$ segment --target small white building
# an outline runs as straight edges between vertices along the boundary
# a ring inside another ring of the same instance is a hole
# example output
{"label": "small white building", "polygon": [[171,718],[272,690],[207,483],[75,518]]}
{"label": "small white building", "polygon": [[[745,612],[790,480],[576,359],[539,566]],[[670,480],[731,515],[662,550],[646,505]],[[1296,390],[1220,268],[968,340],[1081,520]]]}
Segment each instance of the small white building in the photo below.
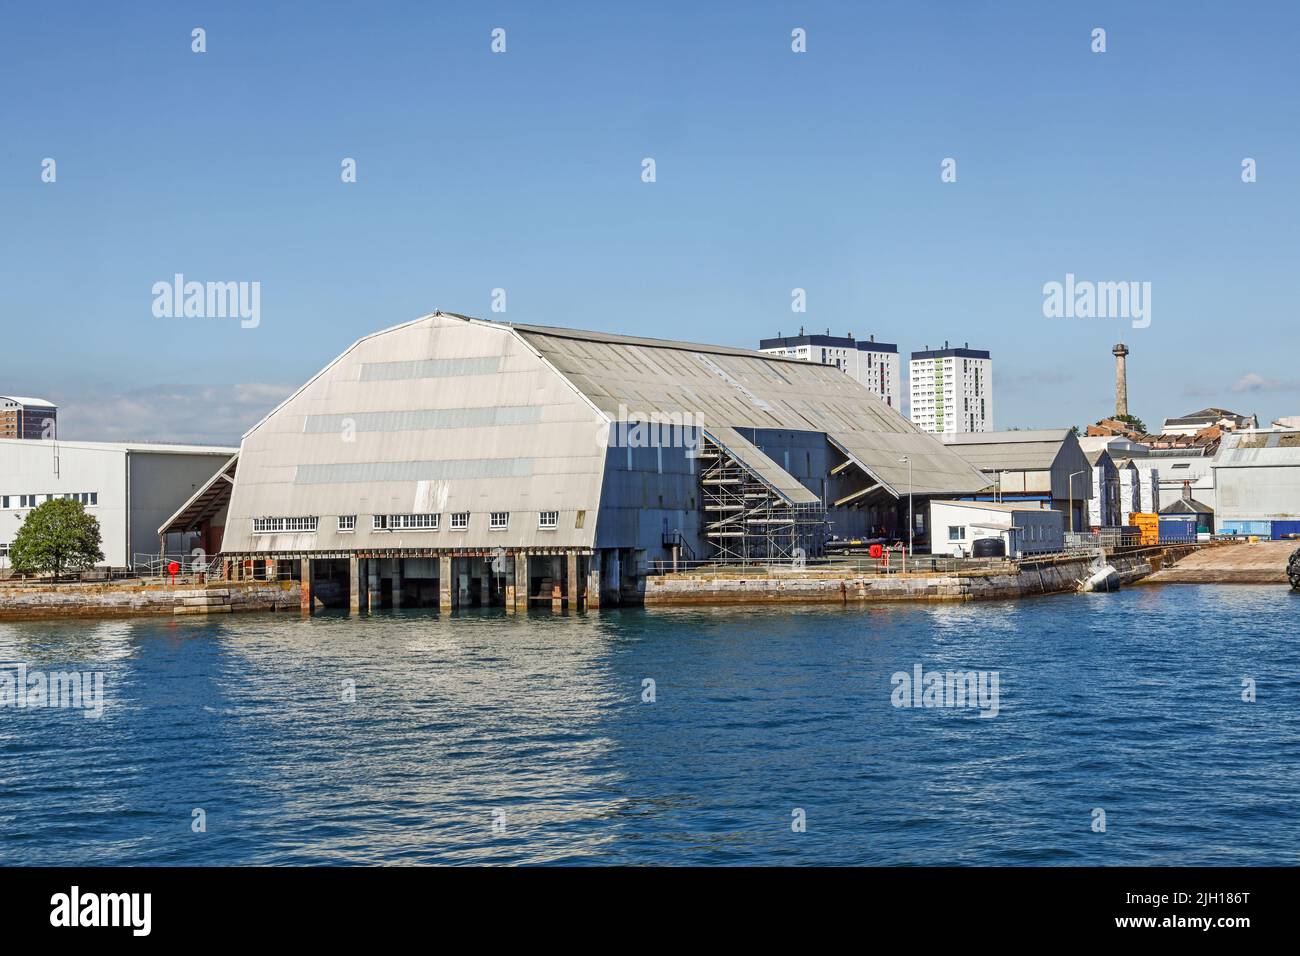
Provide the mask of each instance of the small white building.
{"label": "small white building", "polygon": [[1004,543],[1007,556],[1060,552],[1064,549],[1065,513],[1033,503],[999,503],[979,501],[936,500],[930,502],[931,553],[936,555],[971,556],[975,540],[986,538],[1000,538]]}
{"label": "small white building", "polygon": [[[161,548],[157,528],[197,491],[238,449],[225,447],[142,443],[110,443],[0,439],[0,568],[8,568],[10,546],[29,512],[38,505],[57,498],[77,499],[100,523],[104,560],[100,566],[132,567],[135,554],[157,554]],[[190,537],[177,536],[168,545],[168,552],[188,552],[192,544]]]}

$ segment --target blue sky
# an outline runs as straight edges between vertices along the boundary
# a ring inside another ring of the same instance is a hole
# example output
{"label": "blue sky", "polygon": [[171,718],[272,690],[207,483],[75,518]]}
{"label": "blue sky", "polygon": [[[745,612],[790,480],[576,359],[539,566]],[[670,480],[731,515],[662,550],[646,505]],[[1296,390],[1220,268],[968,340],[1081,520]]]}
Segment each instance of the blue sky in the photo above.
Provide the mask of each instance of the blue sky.
{"label": "blue sky", "polygon": [[[1211,404],[1271,417],[1300,413],[1300,368],[1294,281],[1300,257],[1300,10],[1288,3],[953,3],[170,3],[10,5],[0,31],[0,310],[5,326],[0,392],[41,395],[60,404],[62,437],[228,441],[359,336],[439,308],[486,317],[750,346],[766,334],[830,328],[897,342],[904,353],[950,340],[993,352],[996,427],[1085,424],[1113,411],[1113,343],[1130,345],[1130,409],[1149,423]],[[1134,330],[1125,319],[1045,319],[1042,286],[1069,273],[1096,281],[1151,281],[1151,327]],[[180,272],[192,280],[261,282],[261,322],[153,316],[151,286]],[[357,159],[357,183],[340,182],[342,158]],[[806,28],[808,53],[790,51],[792,28]],[[944,157],[957,159],[957,182],[939,181]],[[1257,160],[1258,182],[1241,182],[1242,158]],[[490,52],[492,28],[506,29],[507,52]],[[791,313],[794,287],[807,289],[807,313]],[[507,313],[492,315],[492,289],[506,289]],[[1090,51],[1092,28],[1107,30],[1107,52]],[[192,28],[206,29],[207,53],[191,52]],[[641,182],[642,158],[655,158],[657,182]],[[41,182],[43,158],[56,159],[57,182]]]}

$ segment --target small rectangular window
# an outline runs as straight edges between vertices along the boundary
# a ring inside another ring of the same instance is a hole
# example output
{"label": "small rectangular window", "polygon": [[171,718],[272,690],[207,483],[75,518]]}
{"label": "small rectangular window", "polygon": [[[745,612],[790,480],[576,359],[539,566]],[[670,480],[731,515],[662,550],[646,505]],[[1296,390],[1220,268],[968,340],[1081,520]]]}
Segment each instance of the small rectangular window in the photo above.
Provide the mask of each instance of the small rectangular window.
{"label": "small rectangular window", "polygon": [[960,541],[965,539],[965,526],[949,526],[948,531],[949,541]]}
{"label": "small rectangular window", "polygon": [[501,530],[507,530],[508,526],[509,516],[509,512],[491,512],[490,517],[490,530],[496,531]]}
{"label": "small rectangular window", "polygon": [[350,533],[355,532],[356,524],[356,515],[341,515],[337,517],[337,530],[341,533]]}
{"label": "small rectangular window", "polygon": [[387,515],[372,515],[372,530],[379,531],[384,531],[388,530]]}
{"label": "small rectangular window", "polygon": [[539,513],[539,528],[552,530],[558,528],[558,511],[544,511]]}
{"label": "small rectangular window", "polygon": [[453,530],[467,530],[469,522],[469,512],[461,512],[450,514],[450,528]]}

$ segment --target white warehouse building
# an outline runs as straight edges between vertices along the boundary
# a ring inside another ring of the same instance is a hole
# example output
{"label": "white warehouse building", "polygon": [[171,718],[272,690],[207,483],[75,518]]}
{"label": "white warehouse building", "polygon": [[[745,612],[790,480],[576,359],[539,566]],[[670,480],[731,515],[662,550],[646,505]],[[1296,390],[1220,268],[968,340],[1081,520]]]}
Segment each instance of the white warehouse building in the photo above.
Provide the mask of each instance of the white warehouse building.
{"label": "white warehouse building", "polygon": [[359,339],[243,436],[238,459],[222,466],[234,482],[212,479],[162,525],[160,532],[202,532],[219,546],[221,573],[236,576],[296,575],[305,606],[502,606],[515,611],[535,602],[588,606],[639,599],[650,565],[680,560],[783,561],[819,555],[829,535],[860,536],[874,530],[906,538],[910,496],[921,519],[928,498],[977,494],[989,478],[835,367],[734,348],[483,320],[439,312]]}
{"label": "white warehouse building", "polygon": [[[0,569],[9,567],[9,550],[28,513],[37,505],[58,498],[78,499],[100,523],[104,560],[100,566],[119,568],[134,567],[136,555],[155,555],[161,552],[157,526],[211,477],[215,469],[237,450],[232,448],[193,445],[0,439]],[[194,538],[179,536],[168,541],[167,552],[188,552]]]}

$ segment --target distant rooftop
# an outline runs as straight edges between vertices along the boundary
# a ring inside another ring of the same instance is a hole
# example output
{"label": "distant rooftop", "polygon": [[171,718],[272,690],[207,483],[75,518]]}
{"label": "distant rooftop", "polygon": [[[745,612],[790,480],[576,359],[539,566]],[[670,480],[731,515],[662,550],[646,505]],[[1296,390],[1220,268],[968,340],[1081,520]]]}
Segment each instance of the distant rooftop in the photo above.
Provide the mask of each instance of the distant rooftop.
{"label": "distant rooftop", "polygon": [[1027,501],[1012,503],[1003,503],[983,501],[935,500],[933,504],[957,506],[982,510],[1010,513],[1014,512],[1047,510],[1042,502]]}
{"label": "distant rooftop", "polygon": [[7,395],[0,395],[0,402],[8,402],[28,407],[58,408],[54,403],[39,398]]}
{"label": "distant rooftop", "polygon": [[897,353],[899,347],[895,344],[874,341],[873,337],[864,340],[848,335],[841,337],[828,334],[806,334],[802,332],[798,335],[760,339],[760,349],[791,348],[807,345],[881,352]]}
{"label": "distant rooftop", "polygon": [[911,356],[912,360],[923,360],[947,357],[959,357],[979,359],[991,359],[989,351],[969,348],[968,344],[962,347],[950,348],[946,342],[944,347],[940,349],[927,349],[913,352]]}

